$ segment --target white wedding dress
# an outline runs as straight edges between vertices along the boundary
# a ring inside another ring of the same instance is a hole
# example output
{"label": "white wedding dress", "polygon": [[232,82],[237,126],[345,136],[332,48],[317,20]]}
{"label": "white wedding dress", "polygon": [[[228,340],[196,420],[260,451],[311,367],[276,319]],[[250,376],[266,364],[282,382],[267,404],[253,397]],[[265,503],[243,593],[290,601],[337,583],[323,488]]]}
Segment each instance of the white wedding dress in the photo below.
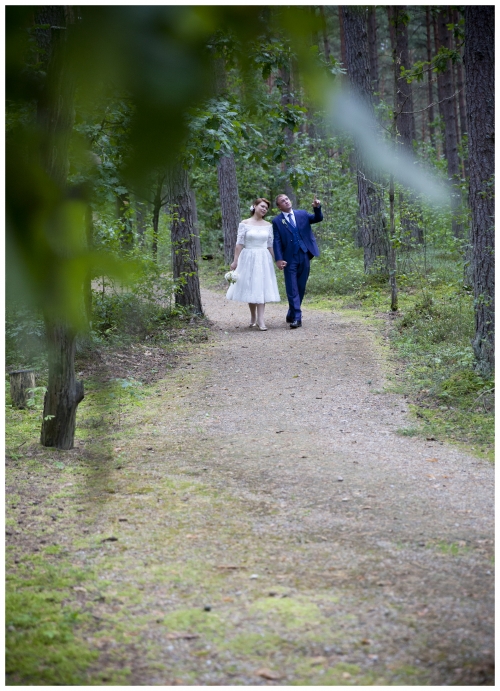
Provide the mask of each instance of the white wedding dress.
{"label": "white wedding dress", "polygon": [[248,303],[261,304],[271,302],[280,302],[280,298],[272,256],[268,250],[273,244],[273,237],[272,224],[260,225],[241,222],[239,225],[237,237],[237,244],[245,245],[239,256],[236,270],[237,278],[236,282],[231,284],[226,295],[227,299]]}

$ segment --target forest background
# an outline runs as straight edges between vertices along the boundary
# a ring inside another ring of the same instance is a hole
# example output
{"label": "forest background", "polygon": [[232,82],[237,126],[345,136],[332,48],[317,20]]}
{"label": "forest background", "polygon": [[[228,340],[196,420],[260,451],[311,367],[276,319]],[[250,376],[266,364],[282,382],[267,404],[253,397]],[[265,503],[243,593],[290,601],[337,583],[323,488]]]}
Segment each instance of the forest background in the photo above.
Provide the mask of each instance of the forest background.
{"label": "forest background", "polygon": [[[494,286],[493,257],[494,8],[483,6],[131,7],[9,6],[6,13],[6,209],[7,213],[6,366],[6,444],[11,485],[17,489],[18,472],[33,473],[36,480],[64,467],[64,454],[35,459],[34,446],[71,450],[76,434],[95,445],[88,463],[98,462],[121,427],[124,409],[144,404],[150,385],[176,364],[176,356],[213,337],[201,303],[200,283],[222,292],[240,221],[255,198],[286,192],[297,207],[310,208],[314,193],[321,199],[324,221],[315,228],[322,256],[313,263],[306,302],[311,307],[357,311],[364,318],[379,317],[389,338],[397,376],[392,385],[412,403],[415,424],[399,433],[458,441],[479,456],[493,457]],[[6,526],[13,540],[28,538],[29,563],[26,567],[8,546],[7,669],[19,683],[72,683],[73,665],[86,664],[72,642],[73,614],[60,606],[63,590],[73,584],[58,566],[47,565],[46,554],[59,556],[57,544],[40,549],[22,527],[13,535],[11,525],[22,524],[26,506],[13,493]],[[33,377],[21,407],[10,397],[9,374],[26,371]],[[356,88],[356,106],[346,91]],[[114,363],[104,376],[101,364]]]}
{"label": "forest background", "polygon": [[[74,373],[74,358],[136,340],[162,342],[194,314],[202,314],[198,277],[218,286],[233,254],[237,226],[255,197],[287,192],[297,207],[309,208],[313,193],[321,197],[325,221],[316,229],[321,251],[308,284],[308,297],[366,310],[393,311],[392,340],[398,358],[404,363],[404,389],[418,405],[419,418],[449,436],[487,448],[491,444],[493,393],[493,156],[492,35],[478,38],[494,9],[469,13],[461,6],[235,8],[211,7],[74,9],[62,7],[9,8],[7,15],[7,368],[35,370],[37,383],[27,406],[35,413],[43,407],[42,444],[67,449],[72,447],[77,406],[84,392]],[[392,161],[404,152],[411,177],[399,176],[397,166],[378,169],[368,157],[362,122],[357,132],[332,126],[332,101],[347,122],[356,120],[358,106],[342,99],[340,87],[351,84],[364,104],[371,139],[393,144]],[[490,52],[477,73],[463,69],[467,29],[470,44],[482,40]],[[429,203],[429,186],[439,187],[439,179],[452,185],[437,203]],[[426,189],[419,189],[425,166],[434,172]],[[476,113],[476,142],[472,153],[468,134]],[[476,89],[472,108],[466,90]]]}

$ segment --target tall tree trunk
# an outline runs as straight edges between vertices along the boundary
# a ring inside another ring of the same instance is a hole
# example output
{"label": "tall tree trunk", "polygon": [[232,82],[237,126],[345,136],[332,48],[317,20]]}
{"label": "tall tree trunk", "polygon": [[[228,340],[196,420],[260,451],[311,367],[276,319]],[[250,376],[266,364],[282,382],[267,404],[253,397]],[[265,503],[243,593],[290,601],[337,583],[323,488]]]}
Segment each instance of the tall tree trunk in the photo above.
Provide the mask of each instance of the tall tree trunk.
{"label": "tall tree trunk", "polygon": [[76,346],[76,335],[70,326],[60,321],[55,322],[46,318],[45,326],[49,349],[49,372],[47,390],[44,401],[43,420],[41,434],[41,445],[65,450],[73,448],[76,423],[76,410],[78,405],[84,397],[83,382],[76,380],[74,366]]}
{"label": "tall tree trunk", "polygon": [[[437,74],[438,111],[440,118],[439,126],[440,140],[444,138],[444,125],[445,119],[443,106],[445,89],[444,88],[444,75],[440,70]],[[431,9],[434,38],[435,55],[437,55],[439,51],[440,45],[437,14],[437,10]],[[438,155],[441,156],[441,147],[439,147]]]}
{"label": "tall tree trunk", "polygon": [[156,180],[156,184],[154,192],[153,205],[152,228],[152,257],[154,262],[157,262],[159,233],[159,219],[162,206],[164,205],[166,200],[164,196],[164,187],[166,175],[165,173],[158,173]]}
{"label": "tall tree trunk", "polygon": [[120,223],[120,241],[122,249],[126,251],[133,249],[134,241],[132,221],[130,214],[130,196],[128,192],[117,196],[117,206],[118,216]]}
{"label": "tall tree trunk", "polygon": [[370,72],[371,90],[375,104],[380,102],[379,93],[378,57],[377,29],[376,8],[373,4],[368,7],[368,21],[367,25],[368,37]]}
{"label": "tall tree trunk", "polygon": [[169,193],[170,207],[173,217],[171,231],[173,278],[176,283],[175,298],[175,304],[190,308],[193,312],[203,314],[201,299],[196,250],[195,233],[191,192],[187,170],[179,165],[169,173]]}
{"label": "tall tree trunk", "polygon": [[340,51],[341,55],[340,56],[342,65],[347,69],[347,61],[346,50],[345,37],[344,22],[343,18],[342,7],[338,6],[339,21],[340,39]]}
{"label": "tall tree trunk", "polygon": [[[456,35],[455,40],[455,49],[462,55],[455,65],[455,82],[456,86],[459,112],[459,141],[463,141],[467,134],[467,118],[465,96],[465,89],[463,63],[463,57],[459,39]],[[462,175],[464,178],[468,177],[468,164],[466,155],[463,153],[462,166]],[[453,9],[453,20],[455,25],[459,25],[459,13],[457,9]]]}
{"label": "tall tree trunk", "polygon": [[[427,111],[428,117],[429,134],[431,145],[434,147],[436,143],[435,138],[435,131],[434,118],[435,118],[433,102],[434,102],[433,91],[433,72],[429,69],[427,73],[428,105]],[[426,38],[427,60],[430,63],[432,59],[431,38],[431,27],[432,29],[430,10],[429,6],[426,6]]]}
{"label": "tall tree trunk", "polygon": [[138,243],[141,248],[144,247],[145,241],[146,220],[148,212],[148,208],[149,204],[138,200],[136,196],[135,202],[136,214],[136,219],[137,233]]}
{"label": "tall tree trunk", "polygon": [[[358,197],[359,208],[358,217],[358,237],[364,251],[364,264],[365,272],[376,271],[388,272],[389,249],[382,193],[378,174],[364,161],[361,150],[356,146]],[[345,36],[347,67],[350,83],[362,99],[366,107],[373,112],[373,106],[370,81],[370,73],[366,24],[363,7],[353,6],[341,6],[341,10]]]}
{"label": "tall tree trunk", "polygon": [[[411,68],[408,44],[408,24],[409,18],[406,6],[395,6],[389,8],[389,20],[393,27],[393,62],[395,91],[394,98],[394,107],[396,134],[396,142],[405,152],[413,157],[414,152],[415,128],[415,121],[413,105],[412,85],[400,76],[402,66],[407,69]],[[420,212],[416,210],[416,196],[411,192],[399,194],[401,224],[406,237],[419,243],[423,242],[423,232],[414,213],[420,216]]]}
{"label": "tall tree trunk", "polygon": [[475,318],[475,336],[472,344],[477,360],[479,372],[490,376],[494,367],[494,204],[493,186],[494,166],[494,21],[495,6],[471,6],[465,6],[465,78],[467,98],[467,118],[469,138],[469,159],[470,175],[469,198],[472,219],[471,228],[471,242],[472,246]]}
{"label": "tall tree trunk", "polygon": [[[293,105],[292,88],[292,75],[291,66],[284,66],[280,68],[281,92],[281,107],[285,110],[291,105]],[[293,164],[292,152],[294,139],[293,130],[289,127],[285,126],[283,135],[285,144],[287,151],[287,159],[282,163],[282,168],[285,173]],[[296,205],[296,196],[291,184],[288,174],[285,174],[284,192],[289,198],[294,206]]]}
{"label": "tall tree trunk", "polygon": [[[41,137],[41,164],[59,192],[62,201],[67,193],[67,181],[69,166],[68,154],[70,138],[74,121],[74,82],[66,66],[66,52],[69,40],[68,35],[74,20],[71,6],[43,6],[37,12],[36,23],[46,28],[36,30],[37,39],[42,55],[46,75],[37,103],[37,116]],[[77,406],[83,398],[83,382],[76,382],[74,366],[76,343],[76,334],[63,317],[46,312],[45,318],[49,365],[48,384],[45,396],[41,436],[42,445],[65,449],[73,448]],[[84,307],[82,296],[82,312]]]}
{"label": "tall tree trunk", "polygon": [[[234,258],[234,254],[238,227],[241,219],[238,186],[234,156],[232,152],[227,152],[221,156],[217,164],[217,173],[222,220],[222,227],[224,243],[224,260],[226,264],[230,264]],[[223,97],[228,90],[226,68],[224,57],[214,57],[213,64],[215,92],[218,97]]]}
{"label": "tall tree trunk", "polygon": [[201,259],[201,246],[199,229],[198,224],[198,218],[196,196],[194,189],[191,188],[191,204],[193,216],[193,221],[195,249],[195,255],[197,260]]}
{"label": "tall tree trunk", "polygon": [[[463,237],[463,226],[460,220],[461,204],[461,192],[458,184],[460,177],[460,172],[455,111],[455,96],[453,84],[453,71],[451,60],[448,60],[443,76],[443,111],[445,130],[445,153],[447,161],[448,173],[451,182],[454,186],[451,196],[452,224],[452,232],[455,237]],[[451,18],[449,8],[445,7],[438,13],[438,28],[440,44],[446,48],[451,48],[451,36],[448,26]]]}
{"label": "tall tree trunk", "polygon": [[319,6],[321,19],[322,19],[322,26],[323,44],[325,60],[328,63],[330,63],[330,59],[331,53],[330,43],[328,35],[328,30],[324,6]]}
{"label": "tall tree trunk", "polygon": [[224,260],[227,265],[233,261],[237,235],[237,230],[241,219],[235,161],[234,156],[231,154],[221,156],[217,165],[217,173],[222,216],[222,221],[224,244]]}

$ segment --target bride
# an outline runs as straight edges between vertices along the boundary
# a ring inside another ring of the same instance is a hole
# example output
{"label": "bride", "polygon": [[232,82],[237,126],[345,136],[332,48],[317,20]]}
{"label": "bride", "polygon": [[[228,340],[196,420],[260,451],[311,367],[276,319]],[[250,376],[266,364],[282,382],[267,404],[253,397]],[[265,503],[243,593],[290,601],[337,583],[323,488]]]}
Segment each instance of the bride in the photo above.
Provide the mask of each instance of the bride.
{"label": "bride", "polygon": [[270,208],[270,202],[264,198],[257,198],[251,207],[251,217],[242,221],[239,225],[233,263],[230,268],[236,270],[237,280],[230,285],[226,295],[227,299],[249,303],[251,318],[250,327],[256,327],[263,332],[267,330],[264,321],[265,302],[280,302],[274,266],[273,237],[272,224],[263,219]]}

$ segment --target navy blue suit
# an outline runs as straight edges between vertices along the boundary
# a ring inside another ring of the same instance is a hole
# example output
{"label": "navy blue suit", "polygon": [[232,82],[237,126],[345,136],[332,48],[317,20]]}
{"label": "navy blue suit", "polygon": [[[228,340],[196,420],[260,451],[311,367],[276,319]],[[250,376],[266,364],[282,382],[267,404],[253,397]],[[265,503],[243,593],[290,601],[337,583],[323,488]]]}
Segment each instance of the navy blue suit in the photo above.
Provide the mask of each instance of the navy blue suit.
{"label": "navy blue suit", "polygon": [[311,214],[303,210],[293,210],[296,223],[296,230],[291,226],[283,212],[272,220],[274,239],[273,245],[275,261],[283,260],[288,263],[284,269],[285,284],[289,306],[287,321],[302,321],[301,304],[305,293],[305,289],[309,274],[311,258],[320,254],[316,241],[311,228],[311,224],[320,222],[324,219],[320,207],[314,207],[314,213]]}

